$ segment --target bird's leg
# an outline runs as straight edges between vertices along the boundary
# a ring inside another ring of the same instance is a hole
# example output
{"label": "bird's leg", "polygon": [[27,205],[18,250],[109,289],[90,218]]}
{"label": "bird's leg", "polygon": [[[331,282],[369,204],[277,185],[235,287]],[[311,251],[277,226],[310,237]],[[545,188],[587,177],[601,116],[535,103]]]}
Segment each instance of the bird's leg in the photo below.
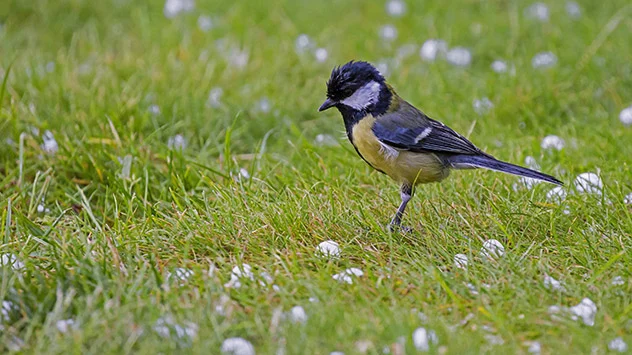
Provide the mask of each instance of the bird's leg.
{"label": "bird's leg", "polygon": [[413,187],[408,184],[404,184],[401,186],[400,195],[402,201],[395,215],[391,221],[389,225],[390,229],[399,228],[401,224],[401,220],[407,205],[411,198],[413,194]]}

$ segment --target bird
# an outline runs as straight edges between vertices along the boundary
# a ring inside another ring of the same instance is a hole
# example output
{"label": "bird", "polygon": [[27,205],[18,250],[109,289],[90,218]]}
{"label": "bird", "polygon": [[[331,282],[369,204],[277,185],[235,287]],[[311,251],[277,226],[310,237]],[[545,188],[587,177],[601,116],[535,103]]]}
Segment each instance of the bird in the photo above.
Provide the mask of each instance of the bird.
{"label": "bird", "polygon": [[372,168],[387,175],[400,184],[401,203],[389,224],[391,230],[401,228],[401,221],[407,205],[413,196],[416,185],[442,181],[448,177],[451,170],[473,169],[482,168],[539,180],[558,185],[564,185],[561,181],[552,176],[530,169],[499,160],[480,149],[467,139],[443,123],[430,117],[400,97],[386,81],[383,75],[370,63],[363,61],[351,61],[341,66],[334,67],[327,83],[326,99],[319,108],[319,113],[334,107],[340,112],[343,119],[347,137],[360,157]]}

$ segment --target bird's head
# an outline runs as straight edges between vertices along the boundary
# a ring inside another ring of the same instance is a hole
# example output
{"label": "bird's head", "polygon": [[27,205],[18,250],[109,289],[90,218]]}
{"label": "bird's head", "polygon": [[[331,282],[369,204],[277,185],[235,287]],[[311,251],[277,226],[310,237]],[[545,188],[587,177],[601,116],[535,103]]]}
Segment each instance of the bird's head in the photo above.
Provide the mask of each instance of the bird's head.
{"label": "bird's head", "polygon": [[333,69],[330,78],[327,83],[327,98],[324,103],[320,106],[319,111],[323,111],[336,106],[341,112],[346,111],[361,111],[376,114],[381,114],[385,112],[390,103],[391,93],[381,73],[373,66],[367,62],[359,61],[352,61],[344,65]]}

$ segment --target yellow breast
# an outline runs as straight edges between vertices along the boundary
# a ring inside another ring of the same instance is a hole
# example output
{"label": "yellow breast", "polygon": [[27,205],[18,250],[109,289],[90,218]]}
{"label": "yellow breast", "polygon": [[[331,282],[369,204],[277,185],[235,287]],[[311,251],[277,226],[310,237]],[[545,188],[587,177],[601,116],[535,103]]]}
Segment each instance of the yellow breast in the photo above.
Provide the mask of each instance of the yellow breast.
{"label": "yellow breast", "polygon": [[433,182],[442,180],[447,177],[449,173],[449,169],[445,168],[437,156],[429,153],[417,153],[396,149],[379,142],[372,129],[376,119],[372,116],[367,116],[355,125],[352,129],[352,142],[362,157],[373,167],[384,172],[396,181],[403,183],[416,184]]}

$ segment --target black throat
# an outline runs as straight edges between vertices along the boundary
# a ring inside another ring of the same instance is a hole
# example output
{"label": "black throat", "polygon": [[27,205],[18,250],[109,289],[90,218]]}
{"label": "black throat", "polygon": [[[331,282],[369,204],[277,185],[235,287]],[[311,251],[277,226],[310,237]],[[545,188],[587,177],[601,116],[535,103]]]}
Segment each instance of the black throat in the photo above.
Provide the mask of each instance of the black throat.
{"label": "black throat", "polygon": [[352,131],[354,126],[360,121],[368,115],[371,115],[375,117],[382,115],[387,112],[390,105],[391,104],[392,94],[386,85],[382,84],[382,85],[378,99],[376,103],[367,107],[367,108],[360,110],[341,104],[336,105],[343,118],[347,135],[351,142],[353,143]]}

